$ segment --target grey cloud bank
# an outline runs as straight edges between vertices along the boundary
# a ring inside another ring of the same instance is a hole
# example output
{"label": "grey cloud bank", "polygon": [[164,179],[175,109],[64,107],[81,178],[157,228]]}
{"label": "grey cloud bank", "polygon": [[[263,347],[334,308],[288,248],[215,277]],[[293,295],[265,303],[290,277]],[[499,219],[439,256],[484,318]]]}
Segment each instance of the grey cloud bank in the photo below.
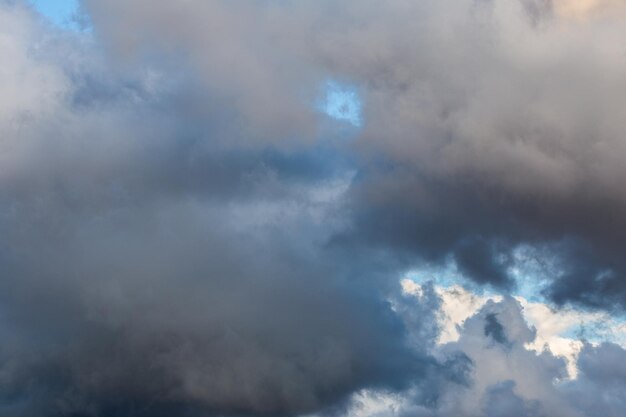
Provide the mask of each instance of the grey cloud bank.
{"label": "grey cloud bank", "polygon": [[[84,0],[80,8],[93,26],[90,33],[73,32],[53,27],[22,1],[0,1],[0,416],[66,417],[259,415],[264,416],[350,413],[353,396],[365,389],[397,394],[405,400],[399,412],[419,416],[618,416],[624,409],[623,349],[616,345],[585,346],[579,357],[580,379],[554,384],[564,375],[565,363],[548,352],[539,356],[523,347],[534,338],[513,300],[491,305],[466,322],[460,341],[438,347],[437,297],[432,291],[417,299],[402,294],[397,282],[402,273],[423,262],[454,262],[468,280],[507,292],[516,287],[510,271],[514,249],[526,244],[549,265],[547,295],[558,304],[572,303],[619,313],[626,304],[624,153],[625,12],[621,2],[582,2],[578,8],[559,1],[324,1],[244,1]],[[315,105],[329,80],[355,86],[363,103],[363,124],[345,141],[345,128],[321,114]]]}
{"label": "grey cloud bank", "polygon": [[506,258],[520,244],[552,245],[549,250],[564,263],[548,293],[559,303],[573,301],[600,307],[624,303],[624,268],[620,249],[624,243],[622,175],[623,171],[623,76],[623,6],[611,2],[565,7],[562,2],[518,1],[484,2],[307,2],[189,2],[182,6],[166,2],[95,2],[85,3],[107,44],[121,59],[134,60],[156,52],[181,56],[194,68],[203,87],[228,95],[246,127],[256,133],[243,135],[275,144],[281,138],[308,140],[313,115],[306,99],[327,76],[347,80],[360,86],[365,106],[365,126],[357,142],[349,151],[358,154],[359,180],[351,190],[354,228],[345,233],[357,241],[391,246],[434,261],[451,255],[469,277],[501,287],[511,287]]}

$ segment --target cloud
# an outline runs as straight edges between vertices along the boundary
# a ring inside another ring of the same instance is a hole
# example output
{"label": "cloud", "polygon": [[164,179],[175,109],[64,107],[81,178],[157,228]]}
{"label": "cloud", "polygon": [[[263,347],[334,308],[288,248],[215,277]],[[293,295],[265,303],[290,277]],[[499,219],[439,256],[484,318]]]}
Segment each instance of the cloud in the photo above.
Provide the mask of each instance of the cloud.
{"label": "cloud", "polygon": [[572,19],[584,19],[592,17],[598,17],[609,13],[613,14],[618,13],[623,13],[624,11],[623,3],[615,0],[585,0],[569,1],[559,0],[554,2],[555,4],[555,8],[561,16]]}
{"label": "cloud", "polygon": [[[545,255],[560,258],[563,264],[548,292],[558,303],[574,302],[602,308],[619,308],[626,298],[625,269],[620,252],[626,227],[618,214],[625,204],[618,178],[622,175],[623,131],[621,86],[623,65],[621,43],[624,33],[618,15],[574,23],[564,15],[562,2],[508,0],[501,2],[454,1],[432,2],[286,2],[187,2],[181,6],[162,1],[88,1],[84,3],[94,22],[95,30],[112,55],[125,62],[179,61],[199,88],[236,111],[238,123],[231,123],[226,146],[250,145],[250,141],[288,147],[314,139],[318,114],[313,110],[318,89],[331,78],[357,87],[363,102],[363,130],[347,149],[353,156],[358,174],[348,203],[351,227],[338,234],[337,241],[384,246],[422,261],[441,262],[451,256],[466,275],[479,282],[509,290],[514,285],[508,271],[512,254],[521,245],[538,246]],[[589,10],[597,7],[580,1],[575,8]],[[206,112],[198,102],[197,115]]]}
{"label": "cloud", "polygon": [[[603,415],[618,416],[624,405],[623,378],[621,362],[626,351],[620,346],[609,343],[595,344],[583,343],[577,362],[579,373],[575,378],[568,378],[564,359],[556,356],[549,350],[535,350],[528,344],[535,340],[536,330],[525,323],[522,305],[512,298],[506,298],[498,302],[489,301],[459,328],[460,337],[457,341],[441,344],[435,348],[434,355],[441,357],[456,354],[467,358],[467,384],[443,384],[440,388],[436,406],[426,407],[415,402],[419,395],[414,389],[390,396],[376,397],[375,393],[362,394],[370,411],[361,411],[357,415],[366,416],[416,415],[421,416],[478,416],[482,417],[503,416],[545,416],[568,417]],[[493,326],[497,319],[500,337],[506,338],[506,343],[496,342],[492,333],[486,334],[485,329]]]}
{"label": "cloud", "polygon": [[111,66],[90,37],[46,28],[22,5],[2,4],[0,19],[5,22],[0,52],[7,60],[0,82],[6,85],[1,114],[3,137],[0,220],[1,237],[0,328],[3,342],[0,351],[0,415],[86,416],[91,415],[203,415],[207,414],[291,415],[340,406],[353,391],[367,387],[395,389],[419,378],[432,359],[408,341],[405,327],[386,301],[389,294],[379,276],[394,272],[391,266],[377,265],[360,256],[346,265],[333,250],[322,247],[332,231],[337,202],[347,170],[324,143],[285,149],[251,143],[245,147],[219,146],[219,136],[232,133],[228,121],[206,120],[185,114],[187,101],[197,99],[183,80],[163,80],[162,69]]}
{"label": "cloud", "polygon": [[[23,1],[0,1],[0,131],[0,416],[157,416],[342,414],[348,412],[358,396],[402,396],[402,412],[418,415],[548,415],[553,416],[616,415],[625,398],[619,383],[601,400],[592,395],[623,376],[610,365],[624,353],[619,346],[580,344],[578,379],[559,386],[568,373],[565,359],[526,347],[538,340],[536,330],[527,326],[514,298],[473,301],[484,306],[476,315],[466,309],[457,338],[442,339],[440,305],[450,300],[433,286],[422,286],[418,298],[407,296],[396,281],[417,265],[450,266],[475,283],[507,294],[515,289],[522,246],[546,283],[544,294],[560,307],[571,303],[615,313],[626,305],[622,176],[623,172],[623,22],[607,13],[576,19],[557,2],[525,1],[256,1],[83,0],[81,7],[94,29],[80,34],[48,25]],[[328,122],[316,104],[329,79],[349,89],[349,118],[359,121],[358,130]]]}

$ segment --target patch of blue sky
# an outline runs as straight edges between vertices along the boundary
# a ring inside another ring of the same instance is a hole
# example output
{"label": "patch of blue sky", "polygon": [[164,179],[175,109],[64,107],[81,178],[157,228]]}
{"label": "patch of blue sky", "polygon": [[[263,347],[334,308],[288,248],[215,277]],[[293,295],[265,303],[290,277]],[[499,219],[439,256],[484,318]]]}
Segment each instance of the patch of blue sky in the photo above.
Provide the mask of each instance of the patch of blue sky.
{"label": "patch of blue sky", "polygon": [[427,263],[422,265],[418,268],[414,268],[403,277],[409,279],[418,284],[423,284],[431,282],[438,287],[445,289],[449,289],[453,287],[458,286],[470,291],[476,295],[487,297],[496,297],[502,295],[501,291],[494,287],[481,285],[474,282],[463,274],[458,268],[452,257],[449,257],[443,264],[439,263]]}
{"label": "patch of blue sky", "polygon": [[622,316],[612,316],[608,314],[590,313],[586,313],[573,309],[581,314],[581,318],[580,322],[572,326],[561,334],[562,337],[574,340],[582,340],[594,344],[599,344],[605,342],[615,343],[626,347],[626,317]]}
{"label": "patch of blue sky", "polygon": [[334,81],[328,81],[324,87],[323,99],[318,103],[317,108],[326,115],[335,120],[348,123],[355,127],[361,127],[363,123],[363,118],[362,111],[363,105],[362,100],[356,88],[351,86]]}
{"label": "patch of blue sky", "polygon": [[516,284],[515,295],[522,297],[531,302],[535,302],[548,303],[544,293],[549,284],[548,280],[533,274],[528,271],[518,267],[514,267],[508,270],[510,276],[513,278]]}
{"label": "patch of blue sky", "polygon": [[36,9],[53,23],[58,26],[67,29],[71,29],[75,30],[80,29],[77,18],[77,14],[79,7],[78,0],[31,0],[31,2]]}
{"label": "patch of blue sky", "polygon": [[432,282],[437,286],[444,288],[450,288],[456,285],[465,286],[467,282],[451,260],[442,265],[440,264],[425,264],[408,272],[404,278],[406,278],[418,284],[424,284],[428,282]]}
{"label": "patch of blue sky", "polygon": [[532,302],[549,303],[544,294],[555,277],[562,273],[559,266],[559,260],[549,252],[527,245],[520,245],[512,252],[513,262],[511,266],[507,271],[509,275],[516,283],[516,294]]}
{"label": "patch of blue sky", "polygon": [[[520,246],[513,251],[513,262],[506,272],[514,280],[516,285],[512,295],[522,297],[531,302],[549,303],[544,293],[550,282],[550,274],[555,273],[556,267],[555,262],[537,252],[534,248],[527,246]],[[409,272],[406,277],[419,284],[432,281],[438,286],[448,288],[458,285],[471,290],[472,292],[486,296],[492,296],[500,294],[497,288],[475,284],[458,269],[453,259],[450,256],[444,264],[426,264]]]}

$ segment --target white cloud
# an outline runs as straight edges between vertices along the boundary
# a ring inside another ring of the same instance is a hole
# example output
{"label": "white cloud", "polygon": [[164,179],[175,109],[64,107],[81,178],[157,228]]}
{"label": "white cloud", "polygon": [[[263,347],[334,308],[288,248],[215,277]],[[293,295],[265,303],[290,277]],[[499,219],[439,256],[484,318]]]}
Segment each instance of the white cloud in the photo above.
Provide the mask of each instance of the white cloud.
{"label": "white cloud", "polygon": [[[583,340],[596,345],[602,342],[609,341],[626,347],[626,325],[623,321],[604,312],[592,312],[575,309],[571,307],[556,308],[544,302],[532,302],[521,296],[514,297],[522,307],[523,316],[527,323],[536,330],[536,336],[525,347],[540,354],[546,347],[553,354],[567,360],[569,377],[574,378],[579,374],[576,365],[578,355],[584,346]],[[435,286],[435,291],[441,299],[441,308],[438,314],[441,330],[438,341],[441,345],[459,340],[461,328],[469,317],[473,316],[490,301],[501,302],[502,296],[477,294],[459,285],[446,286]],[[421,297],[423,293],[421,285],[410,279],[406,279],[401,282],[403,293]]]}

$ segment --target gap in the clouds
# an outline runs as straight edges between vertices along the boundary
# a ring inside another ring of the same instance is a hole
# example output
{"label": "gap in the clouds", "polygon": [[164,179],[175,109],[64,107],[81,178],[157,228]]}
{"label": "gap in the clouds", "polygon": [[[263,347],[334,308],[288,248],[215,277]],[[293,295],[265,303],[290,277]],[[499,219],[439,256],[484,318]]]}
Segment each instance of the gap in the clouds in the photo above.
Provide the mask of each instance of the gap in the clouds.
{"label": "gap in the clouds", "polygon": [[58,27],[70,30],[84,30],[86,27],[85,23],[79,18],[79,4],[78,0],[30,0],[35,9],[37,10],[51,22]]}
{"label": "gap in the clouds", "polygon": [[422,285],[428,282],[433,282],[434,285],[444,288],[450,288],[456,285],[461,285],[466,284],[466,280],[462,276],[457,269],[453,261],[447,261],[443,264],[432,264],[428,263],[422,265],[418,268],[414,268],[406,274],[406,278],[420,285]]}
{"label": "gap in the clouds", "polygon": [[513,264],[507,270],[508,275],[515,281],[516,287],[515,295],[523,297],[528,300],[534,302],[548,303],[545,293],[551,281],[551,275],[557,270],[556,259],[550,254],[531,246],[525,245],[520,245],[512,251]]}
{"label": "gap in the clouds", "polygon": [[[520,245],[512,250],[511,256],[512,262],[507,268],[506,274],[514,283],[513,289],[510,291],[510,295],[522,297],[532,302],[550,303],[545,294],[552,278],[551,274],[557,273],[557,260],[550,254],[528,245]],[[488,296],[502,295],[502,290],[491,285],[478,284],[460,270],[453,256],[448,256],[443,262],[422,264],[419,268],[413,268],[406,277],[420,284],[430,281],[443,288],[450,288],[456,286],[462,286],[477,294]]]}
{"label": "gap in the clouds", "polygon": [[487,297],[491,297],[501,295],[501,291],[490,285],[482,285],[476,283],[462,273],[458,267],[452,256],[448,256],[444,262],[425,263],[410,270],[404,277],[414,281],[416,284],[423,285],[431,281],[435,286],[445,289],[450,289],[456,287],[463,287],[475,294]]}
{"label": "gap in the clouds", "polygon": [[357,89],[353,86],[337,82],[338,81],[330,80],[324,84],[323,98],[317,103],[317,108],[329,117],[335,120],[348,123],[355,127],[361,127],[363,123],[362,109],[363,105],[361,97]]}

